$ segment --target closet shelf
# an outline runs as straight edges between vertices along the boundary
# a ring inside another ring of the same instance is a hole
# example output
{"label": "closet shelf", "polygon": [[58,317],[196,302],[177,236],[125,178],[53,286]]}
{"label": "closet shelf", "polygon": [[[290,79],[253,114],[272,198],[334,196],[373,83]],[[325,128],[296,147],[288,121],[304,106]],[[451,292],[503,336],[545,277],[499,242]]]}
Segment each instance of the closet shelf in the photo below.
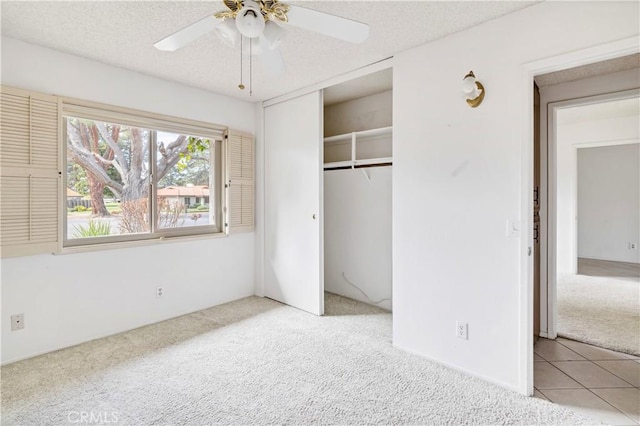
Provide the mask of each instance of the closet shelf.
{"label": "closet shelf", "polygon": [[366,159],[356,160],[354,163],[355,166],[371,165],[380,164],[392,163],[393,159],[392,157],[384,157],[382,158],[378,158]]}
{"label": "closet shelf", "polygon": [[355,132],[324,138],[324,155],[325,161],[324,166],[325,170],[330,169],[341,169],[361,167],[376,165],[389,165],[392,161],[392,127],[379,128]]}
{"label": "closet shelf", "polygon": [[393,157],[384,157],[382,158],[363,159],[354,161],[340,161],[336,162],[324,163],[324,170],[332,169],[336,169],[353,168],[362,166],[383,165],[388,165],[393,162]]}
{"label": "closet shelf", "polygon": [[350,141],[355,134],[356,139],[359,138],[376,136],[391,135],[392,133],[392,127],[386,127],[361,131],[360,131],[323,138],[325,143],[338,142],[343,142]]}
{"label": "closet shelf", "polygon": [[340,168],[351,167],[352,167],[353,163],[353,161],[340,161],[336,162],[324,163],[324,169]]}

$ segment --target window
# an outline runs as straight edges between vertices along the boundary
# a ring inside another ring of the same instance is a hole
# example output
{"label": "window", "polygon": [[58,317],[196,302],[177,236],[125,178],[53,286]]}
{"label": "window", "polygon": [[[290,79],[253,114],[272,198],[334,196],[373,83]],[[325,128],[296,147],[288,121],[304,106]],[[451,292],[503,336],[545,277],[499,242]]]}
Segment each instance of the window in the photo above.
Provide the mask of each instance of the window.
{"label": "window", "polygon": [[[222,148],[223,139],[221,129],[200,124],[192,128],[187,124],[143,117],[122,112],[102,111],[89,107],[63,104],[63,126],[66,161],[64,180],[68,194],[80,195],[82,202],[68,197],[63,236],[65,247],[80,245],[222,232],[223,173]],[[214,201],[206,204],[200,202],[205,196]]]}
{"label": "window", "polygon": [[0,254],[3,258],[57,252],[76,246],[118,247],[102,243],[145,240],[168,241],[171,237],[252,231],[254,224],[254,140],[251,135],[206,123],[70,99],[0,85]]}

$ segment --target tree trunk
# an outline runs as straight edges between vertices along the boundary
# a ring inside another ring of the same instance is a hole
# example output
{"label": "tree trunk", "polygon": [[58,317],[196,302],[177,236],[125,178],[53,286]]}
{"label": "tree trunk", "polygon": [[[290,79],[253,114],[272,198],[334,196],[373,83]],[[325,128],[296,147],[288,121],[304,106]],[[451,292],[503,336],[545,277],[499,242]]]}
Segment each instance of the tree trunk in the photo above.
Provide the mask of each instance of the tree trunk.
{"label": "tree trunk", "polygon": [[136,185],[125,185],[120,195],[121,201],[122,216],[120,218],[120,224],[121,230],[125,233],[142,233],[150,231],[149,219],[148,178],[142,179],[138,178],[126,179],[129,181],[135,181]]}
{"label": "tree trunk", "polygon": [[91,173],[87,173],[87,177],[91,201],[92,207],[92,216],[99,217],[105,217],[110,216],[110,214],[105,206],[103,192],[104,192],[105,184],[99,180],[95,178]]}
{"label": "tree trunk", "polygon": [[128,180],[129,182],[133,182],[133,184],[125,185],[120,194],[122,202],[129,201],[137,201],[146,200],[149,195],[149,182],[148,177],[142,178],[135,176],[131,176]]}

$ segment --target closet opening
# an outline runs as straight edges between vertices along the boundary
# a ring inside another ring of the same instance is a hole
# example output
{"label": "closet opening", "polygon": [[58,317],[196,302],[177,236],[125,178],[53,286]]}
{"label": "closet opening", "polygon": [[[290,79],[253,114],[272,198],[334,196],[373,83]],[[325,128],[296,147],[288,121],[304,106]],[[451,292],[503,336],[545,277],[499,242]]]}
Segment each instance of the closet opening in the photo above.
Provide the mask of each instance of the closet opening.
{"label": "closet opening", "polygon": [[390,68],[324,89],[323,180],[324,216],[324,282],[326,315],[339,314],[331,311],[331,298],[344,297],[392,311],[392,170],[393,166],[392,149],[392,69]]}

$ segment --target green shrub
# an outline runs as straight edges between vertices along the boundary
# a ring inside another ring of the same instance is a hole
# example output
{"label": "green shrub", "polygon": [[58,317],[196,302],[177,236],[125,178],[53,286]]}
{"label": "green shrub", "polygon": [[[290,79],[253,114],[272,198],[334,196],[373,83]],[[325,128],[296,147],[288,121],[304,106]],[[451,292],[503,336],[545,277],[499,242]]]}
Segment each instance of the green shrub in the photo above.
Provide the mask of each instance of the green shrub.
{"label": "green shrub", "polygon": [[189,206],[189,208],[195,209],[199,209],[197,208],[201,207],[201,204],[200,203],[196,203],[194,204]]}
{"label": "green shrub", "polygon": [[201,205],[197,207],[196,210],[201,211],[207,211],[209,210],[209,206]]}
{"label": "green shrub", "polygon": [[88,210],[85,206],[81,205],[79,205],[75,207],[75,211],[80,212],[84,212]]}
{"label": "green shrub", "polygon": [[111,234],[111,224],[108,222],[104,222],[92,219],[90,219],[87,226],[81,225],[74,226],[75,231],[73,235],[74,238],[81,238],[102,236],[106,236]]}

